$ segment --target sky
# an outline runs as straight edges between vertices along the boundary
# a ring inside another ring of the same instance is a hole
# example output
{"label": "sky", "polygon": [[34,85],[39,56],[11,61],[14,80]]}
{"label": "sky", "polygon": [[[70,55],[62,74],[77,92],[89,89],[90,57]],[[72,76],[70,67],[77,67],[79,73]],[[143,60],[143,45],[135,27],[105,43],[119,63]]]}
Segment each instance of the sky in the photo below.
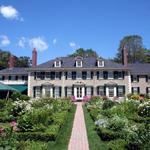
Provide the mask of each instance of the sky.
{"label": "sky", "polygon": [[9,51],[13,54],[17,56],[27,56],[31,57],[33,47],[37,48],[38,54],[38,62],[39,64],[54,58],[58,57],[65,56],[74,52],[77,48],[82,48],[86,49],[91,48],[97,52],[101,56],[105,58],[112,58],[116,55],[119,45],[120,41],[124,36],[131,35],[138,35],[142,36],[143,40],[144,47],[150,49],[150,0],[27,0],[0,0],[0,49]]}

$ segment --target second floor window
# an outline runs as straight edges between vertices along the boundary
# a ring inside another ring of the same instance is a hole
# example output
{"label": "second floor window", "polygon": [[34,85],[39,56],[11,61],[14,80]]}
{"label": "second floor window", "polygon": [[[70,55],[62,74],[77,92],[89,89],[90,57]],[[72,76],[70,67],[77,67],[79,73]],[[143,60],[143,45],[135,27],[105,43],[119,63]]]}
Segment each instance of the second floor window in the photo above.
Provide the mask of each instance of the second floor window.
{"label": "second floor window", "polygon": [[72,79],[75,80],[76,78],[76,72],[74,70],[72,73]]}
{"label": "second floor window", "polygon": [[137,75],[131,75],[131,82],[139,82],[139,76]]}

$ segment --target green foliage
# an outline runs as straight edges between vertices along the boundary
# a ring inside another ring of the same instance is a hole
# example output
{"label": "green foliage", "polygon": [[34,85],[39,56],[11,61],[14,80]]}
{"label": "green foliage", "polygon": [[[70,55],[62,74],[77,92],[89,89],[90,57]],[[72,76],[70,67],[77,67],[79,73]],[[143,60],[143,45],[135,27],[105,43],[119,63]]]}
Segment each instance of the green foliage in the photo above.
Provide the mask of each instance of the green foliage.
{"label": "green foliage", "polygon": [[119,139],[115,140],[108,142],[107,146],[109,147],[109,150],[125,150],[125,148],[127,144],[128,143],[124,140],[122,139]]}
{"label": "green foliage", "polygon": [[128,50],[128,59],[129,63],[133,63],[137,61],[139,61],[143,63],[147,63],[150,62],[150,56],[148,55],[146,55],[146,53],[150,53],[150,50],[147,49],[143,47],[143,40],[141,36],[139,35],[131,35],[127,36],[123,37],[123,38],[120,42],[117,55],[116,56],[114,59],[114,61],[121,63],[122,61],[122,50],[125,45]]}
{"label": "green foliage", "polygon": [[138,115],[140,115],[142,117],[150,117],[150,102],[144,102],[146,103],[141,103],[138,109]]}
{"label": "green foliage", "polygon": [[103,141],[108,141],[116,139],[120,137],[120,133],[118,132],[116,132],[106,128],[97,128],[97,131],[99,135]]}
{"label": "green foliage", "polygon": [[30,97],[26,95],[22,94],[19,92],[13,92],[11,96],[11,99],[14,101],[22,100],[26,101],[30,100]]}
{"label": "green foliage", "polygon": [[105,100],[102,106],[102,108],[103,110],[108,109],[109,109],[115,105],[115,104],[116,103],[111,100]]}
{"label": "green foliage", "polygon": [[52,119],[54,124],[57,125],[62,126],[64,124],[67,112],[65,111],[61,112],[60,112],[53,114]]}
{"label": "green foliage", "polygon": [[0,109],[3,109],[6,105],[6,103],[7,101],[3,99],[1,100],[0,98]]}
{"label": "green foliage", "polygon": [[89,56],[98,57],[98,54],[96,53],[97,52],[92,49],[86,49],[86,50],[82,48],[80,48],[76,50],[73,54],[69,55],[69,57],[73,57],[80,56],[85,57],[86,55],[86,57],[88,56],[91,57]]}
{"label": "green foliage", "polygon": [[[6,51],[0,50],[0,70],[3,69],[4,69],[8,67],[8,63],[10,55],[10,52]],[[30,58],[26,56],[16,57],[15,55],[15,66],[18,67],[29,67],[30,66],[30,62],[31,62]]]}

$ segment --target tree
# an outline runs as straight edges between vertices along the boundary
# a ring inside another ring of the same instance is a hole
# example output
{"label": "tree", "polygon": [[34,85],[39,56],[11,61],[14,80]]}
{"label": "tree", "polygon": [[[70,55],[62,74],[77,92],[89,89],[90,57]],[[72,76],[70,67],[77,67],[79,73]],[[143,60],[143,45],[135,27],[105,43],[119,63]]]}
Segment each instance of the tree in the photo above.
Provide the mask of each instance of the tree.
{"label": "tree", "polygon": [[[6,51],[0,50],[0,70],[3,69],[7,68],[8,66],[9,59],[10,55],[10,52]],[[15,67],[29,67],[30,65],[31,60],[30,59],[29,57],[25,56],[18,57],[14,56],[15,58]]]}
{"label": "tree", "polygon": [[19,67],[29,67],[31,62],[30,59],[31,58],[26,56],[22,56],[16,59],[17,61],[16,62],[16,66]]}
{"label": "tree", "polygon": [[80,48],[78,49],[72,54],[68,55],[70,57],[74,57],[79,56],[86,57],[84,56],[91,57],[89,56],[93,57],[91,56],[95,57],[98,57],[98,54],[96,53],[97,52],[92,49],[86,49],[86,50],[82,48]]}
{"label": "tree", "polygon": [[130,36],[125,36],[120,42],[118,50],[118,53],[117,53],[115,58],[114,59],[115,62],[117,62],[121,63],[122,61],[122,50],[124,46],[128,49],[128,62],[131,63],[139,62],[144,63],[149,63],[150,61],[150,55],[146,55],[149,54],[150,54],[150,50],[147,49],[143,47],[143,44],[142,37],[138,35],[128,35]]}

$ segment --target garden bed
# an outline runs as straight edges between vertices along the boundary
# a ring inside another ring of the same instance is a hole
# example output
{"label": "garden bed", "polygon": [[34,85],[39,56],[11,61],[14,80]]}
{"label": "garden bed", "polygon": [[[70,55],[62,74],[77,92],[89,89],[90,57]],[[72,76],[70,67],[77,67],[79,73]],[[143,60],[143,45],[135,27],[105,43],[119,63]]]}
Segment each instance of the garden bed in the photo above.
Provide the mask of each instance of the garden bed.
{"label": "garden bed", "polygon": [[[48,147],[48,145],[54,146],[57,141],[59,144],[59,137],[60,132],[62,132],[64,127],[70,125],[70,128],[72,128],[72,125],[74,113],[75,109],[74,106],[69,99],[57,99],[43,98],[45,99],[35,100],[21,100],[23,99],[12,100],[8,102],[4,102],[2,107],[1,108],[1,113],[0,120],[1,118],[0,127],[0,143],[1,147],[16,147],[14,148],[20,147],[22,150],[24,146],[25,147],[24,149],[28,148],[33,146],[36,147],[36,142],[38,146],[40,144],[38,143],[43,143],[44,147]],[[69,130],[66,135],[64,142],[68,141],[68,139],[71,133],[71,130]],[[6,116],[2,116],[3,113],[8,115]],[[68,145],[68,142],[64,144]],[[40,147],[43,149],[43,146]],[[68,121],[69,118],[69,123]]]}
{"label": "garden bed", "polygon": [[[122,150],[126,149],[130,150],[134,149],[139,150],[144,150],[142,149],[148,150],[150,146],[150,142],[149,144],[150,138],[150,102],[145,100],[141,101],[133,100],[127,100],[120,102],[116,102],[109,100],[104,100],[100,98],[95,98],[90,101],[91,102],[86,103],[85,116],[89,140],[89,144],[94,146],[90,146],[91,150],[92,150],[96,149],[94,145],[97,145],[97,149],[103,149],[100,145],[98,148],[98,141],[103,145],[105,145],[105,149],[116,150]],[[93,136],[96,131],[98,136],[99,136],[99,141],[95,135],[96,140],[95,141],[93,140],[94,136]],[[89,113],[93,121],[93,126],[90,122],[90,120],[88,116]],[[86,112],[89,112],[87,115]]]}

